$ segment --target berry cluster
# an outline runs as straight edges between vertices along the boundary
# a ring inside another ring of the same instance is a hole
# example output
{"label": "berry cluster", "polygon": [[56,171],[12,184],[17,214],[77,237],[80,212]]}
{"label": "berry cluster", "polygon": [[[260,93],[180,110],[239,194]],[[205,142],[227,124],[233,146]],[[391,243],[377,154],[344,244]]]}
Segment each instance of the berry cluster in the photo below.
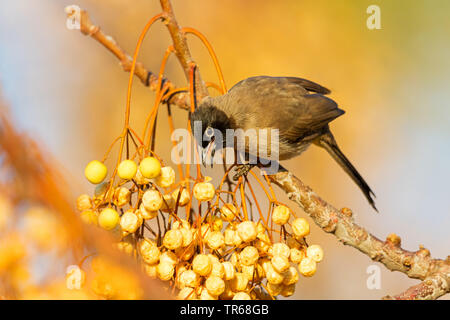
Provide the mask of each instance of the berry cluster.
{"label": "berry cluster", "polygon": [[[191,191],[187,182],[176,183],[174,170],[168,166],[163,167],[156,157],[145,157],[138,165],[132,160],[124,160],[117,166],[117,175],[121,180],[114,189],[111,182],[103,182],[107,175],[107,167],[101,162],[96,160],[89,163],[85,171],[86,179],[97,185],[94,196],[82,195],[76,201],[83,221],[120,234],[116,245],[119,250],[137,259],[148,276],[165,281],[172,289],[178,289],[177,298],[182,299],[200,299],[205,300],[228,299],[240,300],[261,299],[273,299],[280,295],[287,297],[293,294],[300,275],[309,277],[315,274],[317,265],[323,258],[323,249],[318,245],[308,245],[305,240],[311,229],[305,219],[296,217],[289,207],[279,203],[271,203],[270,221],[261,216],[257,221],[248,217],[245,207],[238,205],[235,196],[232,202],[224,202],[220,196],[223,191],[214,187],[209,177],[196,181]],[[199,203],[199,211],[203,203],[209,207],[205,213],[193,211],[193,198]],[[182,220],[179,207],[186,207],[186,218]],[[154,231],[150,224],[158,219],[158,231]],[[274,231],[280,234],[277,242],[274,238]],[[164,228],[160,228],[159,217],[163,220]],[[108,297],[109,291],[105,289],[104,297]],[[274,229],[273,224],[279,226],[279,231]],[[102,296],[102,290],[94,290]]]}

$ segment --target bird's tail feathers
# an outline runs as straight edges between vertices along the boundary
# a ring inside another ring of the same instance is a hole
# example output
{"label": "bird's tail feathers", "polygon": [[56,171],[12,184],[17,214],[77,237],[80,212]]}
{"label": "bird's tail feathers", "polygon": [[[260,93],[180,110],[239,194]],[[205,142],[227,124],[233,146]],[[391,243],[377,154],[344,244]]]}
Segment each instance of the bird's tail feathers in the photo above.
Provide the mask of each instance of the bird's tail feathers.
{"label": "bird's tail feathers", "polygon": [[378,212],[372,197],[375,197],[375,195],[369,186],[356,169],[342,152],[338,146],[331,132],[328,130],[325,134],[321,135],[316,142],[316,144],[325,149],[345,171],[359,187],[365,196],[372,207]]}

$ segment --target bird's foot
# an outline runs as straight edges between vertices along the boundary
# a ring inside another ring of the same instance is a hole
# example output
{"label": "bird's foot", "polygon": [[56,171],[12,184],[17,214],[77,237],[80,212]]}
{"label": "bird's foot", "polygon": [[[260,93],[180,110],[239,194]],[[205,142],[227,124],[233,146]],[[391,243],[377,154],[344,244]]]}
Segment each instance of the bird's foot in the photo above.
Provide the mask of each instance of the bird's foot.
{"label": "bird's foot", "polygon": [[245,176],[249,173],[252,168],[256,166],[255,164],[239,164],[236,169],[236,173],[233,177],[234,182],[235,181],[239,180],[240,177]]}

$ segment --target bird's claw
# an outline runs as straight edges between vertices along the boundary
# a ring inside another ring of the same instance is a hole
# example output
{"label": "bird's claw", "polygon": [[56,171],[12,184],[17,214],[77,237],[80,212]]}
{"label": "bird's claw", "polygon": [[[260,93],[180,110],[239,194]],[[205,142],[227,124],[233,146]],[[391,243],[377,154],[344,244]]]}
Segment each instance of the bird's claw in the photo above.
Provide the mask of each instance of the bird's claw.
{"label": "bird's claw", "polygon": [[242,164],[237,166],[236,173],[233,177],[234,182],[235,181],[239,180],[239,178],[243,176],[247,176],[247,175],[254,166],[255,165],[249,164]]}

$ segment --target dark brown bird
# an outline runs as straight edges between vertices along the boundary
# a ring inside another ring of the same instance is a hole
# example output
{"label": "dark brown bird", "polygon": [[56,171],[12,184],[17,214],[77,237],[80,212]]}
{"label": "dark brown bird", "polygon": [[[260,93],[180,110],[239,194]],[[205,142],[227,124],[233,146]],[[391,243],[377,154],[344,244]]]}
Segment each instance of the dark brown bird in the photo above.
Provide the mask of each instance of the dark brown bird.
{"label": "dark brown bird", "polygon": [[[213,132],[220,132],[223,137],[222,145],[216,143],[215,147],[226,147],[226,129],[254,129],[258,132],[262,129],[279,129],[279,160],[285,160],[299,155],[309,147],[312,143],[325,149],[337,162],[359,187],[373,208],[377,211],[373,198],[374,194],[366,182],[339,148],[329,128],[329,122],[345,113],[343,110],[339,109],[336,102],[325,96],[331,91],[318,84],[308,80],[294,77],[279,77],[259,76],[245,79],[233,86],[226,94],[213,98],[209,97],[203,100],[199,107],[190,115],[193,128],[195,121],[201,121],[202,136],[196,136],[196,140],[202,145],[204,151],[208,150],[214,140]],[[250,153],[251,144],[258,144],[259,139],[246,143],[244,152]],[[202,138],[204,134],[209,135],[211,139],[206,141]],[[258,145],[258,149],[268,147]]]}

